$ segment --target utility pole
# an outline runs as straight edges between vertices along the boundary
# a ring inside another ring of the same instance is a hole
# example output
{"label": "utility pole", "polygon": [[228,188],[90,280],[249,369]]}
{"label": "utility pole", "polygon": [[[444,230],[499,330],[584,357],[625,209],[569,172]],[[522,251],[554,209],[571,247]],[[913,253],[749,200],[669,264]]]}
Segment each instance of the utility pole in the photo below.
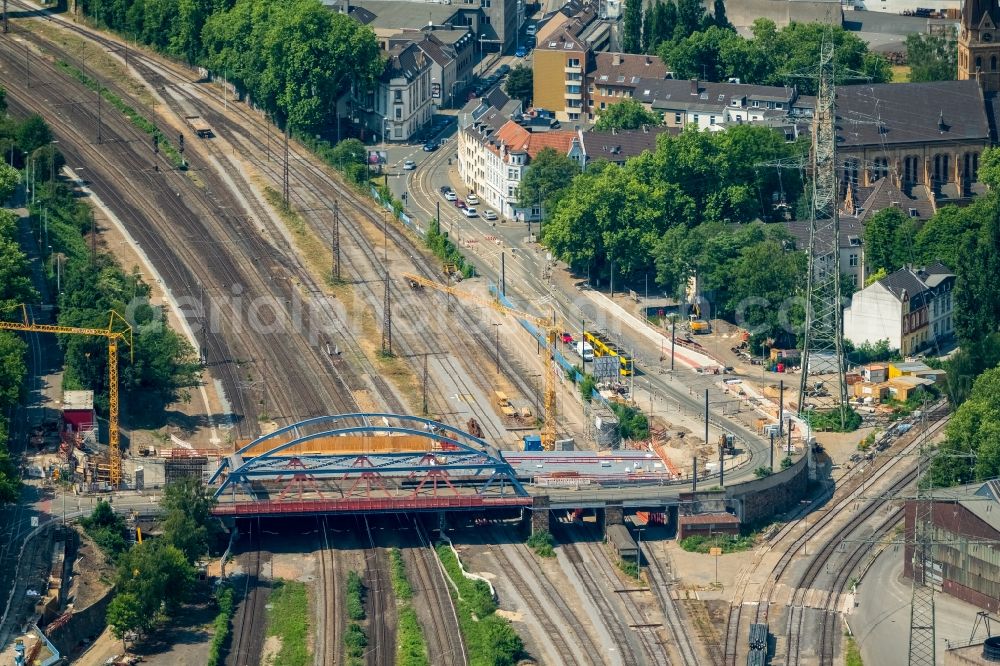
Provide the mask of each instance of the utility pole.
{"label": "utility pole", "polygon": [[[704,440],[707,447],[709,444],[709,390],[706,388],[704,391],[705,402],[704,400],[705,409],[704,434]],[[721,473],[721,467],[720,469],[720,475]]]}
{"label": "utility pole", "polygon": [[921,416],[922,427],[921,442],[918,455],[917,488],[917,498],[914,504],[914,534],[911,587],[911,604],[908,666],[935,666],[935,614],[933,570],[933,500],[921,482],[930,459],[930,452],[927,443],[926,405]]}
{"label": "utility pole", "polygon": [[91,265],[92,267],[96,266],[97,238],[96,229],[96,218],[92,210],[90,213],[91,229]]}
{"label": "utility pole", "polygon": [[500,287],[501,295],[506,296],[505,285],[505,252],[501,252],[501,256]]}
{"label": "utility pole", "polygon": [[390,284],[388,271],[386,269],[385,276],[384,299],[384,306],[383,323],[381,351],[384,356],[392,356],[391,310],[390,289]]}
{"label": "utility pole", "polygon": [[103,143],[102,132],[102,103],[101,86],[98,81],[96,92],[97,92],[97,105],[98,113],[97,118],[98,122],[97,127],[97,137],[96,141],[99,146]]}
{"label": "utility pole", "polygon": [[340,244],[339,221],[339,200],[335,200],[334,205],[334,221],[332,237],[332,272],[334,280],[339,280],[341,277],[341,253]]}
{"label": "utility pole", "polygon": [[427,361],[428,353],[423,353],[422,394],[422,415],[427,416],[429,412],[428,405],[427,389],[428,387],[428,359]]}
{"label": "utility pole", "polygon": [[818,86],[811,157],[813,178],[807,277],[807,295],[798,412],[804,411],[812,377],[835,374],[833,384],[826,393],[829,397],[816,401],[816,408],[839,409],[842,426],[846,419],[847,401],[843,348],[839,230],[836,135],[835,122],[835,96],[834,45],[826,40],[821,47],[818,77]]}
{"label": "utility pole", "polygon": [[30,76],[30,51],[29,46],[27,42],[25,42],[25,57],[26,79],[26,87],[30,89],[31,85]]}
{"label": "utility pole", "polygon": [[498,377],[500,374],[500,368],[499,345],[499,327],[502,325],[499,323],[492,323],[495,328],[495,356],[496,370]]}
{"label": "utility pole", "polygon": [[676,336],[676,318],[677,320],[676,314],[671,317],[671,362],[670,369],[673,374],[675,367],[675,358]]}
{"label": "utility pole", "polygon": [[8,4],[7,0],[3,0],[3,33],[6,34],[9,32],[8,9]]}
{"label": "utility pole", "polygon": [[289,128],[286,120],[286,124],[284,136],[284,152],[283,175],[283,200],[286,208],[290,207],[289,184]]}

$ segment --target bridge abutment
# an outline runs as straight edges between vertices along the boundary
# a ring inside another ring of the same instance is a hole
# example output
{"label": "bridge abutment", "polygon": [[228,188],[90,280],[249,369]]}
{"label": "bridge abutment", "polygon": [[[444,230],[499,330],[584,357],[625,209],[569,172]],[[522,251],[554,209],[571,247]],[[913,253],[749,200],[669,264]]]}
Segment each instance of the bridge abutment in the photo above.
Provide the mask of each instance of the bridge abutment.
{"label": "bridge abutment", "polygon": [[526,509],[530,518],[530,530],[531,534],[543,532],[551,533],[551,522],[550,501],[547,496],[534,496],[531,509]]}

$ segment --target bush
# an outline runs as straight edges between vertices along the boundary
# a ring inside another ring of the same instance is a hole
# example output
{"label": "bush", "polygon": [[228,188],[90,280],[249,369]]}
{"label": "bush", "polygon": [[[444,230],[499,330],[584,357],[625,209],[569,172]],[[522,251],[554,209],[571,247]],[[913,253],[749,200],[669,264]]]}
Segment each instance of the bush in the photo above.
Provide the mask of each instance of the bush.
{"label": "bush", "polygon": [[532,534],[526,541],[526,545],[533,549],[536,554],[544,558],[550,558],[555,557],[554,547],[555,541],[552,535],[547,531],[540,531]]}
{"label": "bush", "polygon": [[639,569],[638,564],[634,561],[621,559],[618,563],[618,567],[627,575],[632,578],[637,579],[639,578]]}
{"label": "bush", "polygon": [[80,520],[81,525],[87,533],[104,553],[108,561],[114,562],[127,548],[125,538],[125,523],[123,518],[115,513],[109,502],[99,500],[90,516],[85,517]]}
{"label": "bush", "polygon": [[392,548],[389,552],[391,580],[393,589],[397,599],[404,601],[408,600],[412,598],[413,590],[406,573],[405,565],[399,548]]}
{"label": "bush", "polygon": [[579,383],[579,391],[583,402],[588,403],[592,400],[593,393],[596,387],[596,381],[592,375],[585,373]]}
{"label": "bush", "polygon": [[359,621],[364,620],[366,615],[364,605],[364,598],[365,588],[361,576],[355,571],[350,571],[348,574],[346,590],[346,607],[348,616],[350,620]]}
{"label": "bush", "polygon": [[793,465],[794,463],[790,456],[787,456],[781,460],[781,470],[787,469]]}
{"label": "bush", "polygon": [[364,658],[365,649],[368,645],[367,636],[364,630],[359,624],[352,622],[348,626],[343,639],[347,654],[347,663],[351,666],[362,666],[364,663]]}
{"label": "bush", "polygon": [[619,420],[619,431],[622,439],[633,440],[644,440],[649,438],[649,423],[646,415],[640,411],[630,406],[617,403],[612,403],[611,407],[613,411],[617,416]]}
{"label": "bush", "polygon": [[222,651],[224,646],[229,639],[231,626],[230,622],[234,611],[234,593],[231,587],[225,584],[216,589],[215,598],[220,610],[213,623],[214,634],[210,645],[207,666],[219,666],[222,662]]}
{"label": "bush", "polygon": [[433,218],[429,223],[425,238],[425,243],[435,256],[445,263],[454,264],[465,278],[474,276],[474,268],[468,264],[456,245],[450,239],[447,232],[442,232],[439,221]]}
{"label": "bush", "polygon": [[844,406],[846,411],[844,424],[842,427],[840,413],[837,409],[820,411],[816,410],[812,410],[805,412],[804,418],[814,431],[852,432],[860,427],[862,422],[861,416],[849,406]]}
{"label": "bush", "polygon": [[396,662],[399,666],[430,666],[426,643],[415,611],[408,603],[399,610],[398,617],[397,649]]}
{"label": "bush", "polygon": [[739,552],[751,549],[754,545],[754,539],[753,535],[745,536],[722,535],[706,536],[697,535],[685,538],[679,544],[684,551],[708,554],[711,548],[720,547],[723,553]]}
{"label": "bush", "polygon": [[774,471],[769,467],[763,465],[756,468],[754,472],[756,478],[764,478],[771,475]]}

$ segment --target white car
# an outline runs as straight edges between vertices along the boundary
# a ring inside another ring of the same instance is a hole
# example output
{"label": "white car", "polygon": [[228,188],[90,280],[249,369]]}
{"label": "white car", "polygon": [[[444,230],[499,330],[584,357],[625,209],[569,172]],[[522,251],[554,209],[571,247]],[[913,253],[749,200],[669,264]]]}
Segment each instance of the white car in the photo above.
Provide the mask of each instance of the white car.
{"label": "white car", "polygon": [[486,209],[483,214],[483,218],[490,221],[493,221],[499,219],[495,212],[489,209]]}
{"label": "white car", "polygon": [[412,160],[406,160],[403,164],[403,169],[406,170],[414,170],[416,167],[416,163]]}
{"label": "white car", "polygon": [[480,201],[477,195],[471,192],[466,198],[466,202],[471,205],[479,205]]}
{"label": "white car", "polygon": [[455,201],[458,199],[457,194],[453,191],[450,190],[444,193],[444,198],[448,201]]}
{"label": "white car", "polygon": [[461,209],[462,213],[467,217],[471,218],[478,217],[478,213],[474,207],[468,207]]}

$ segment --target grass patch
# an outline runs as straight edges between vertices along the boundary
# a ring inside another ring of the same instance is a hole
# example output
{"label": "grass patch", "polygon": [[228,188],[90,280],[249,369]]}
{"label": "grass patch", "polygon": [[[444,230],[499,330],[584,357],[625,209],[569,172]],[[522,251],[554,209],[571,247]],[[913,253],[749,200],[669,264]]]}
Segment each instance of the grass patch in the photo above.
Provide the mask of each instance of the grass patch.
{"label": "grass patch", "polygon": [[207,666],[219,666],[223,661],[223,648],[229,639],[231,627],[231,620],[234,610],[234,591],[229,585],[222,585],[216,590],[215,597],[220,611],[213,622],[213,636],[210,645]]}
{"label": "grass patch", "polygon": [[863,666],[863,663],[860,652],[860,648],[855,640],[852,636],[848,636],[847,638],[845,654],[845,666]]}
{"label": "grass patch", "polygon": [[325,245],[298,212],[284,202],[282,194],[270,186],[264,185],[263,190],[264,198],[278,214],[280,218],[292,235],[296,246],[314,276],[318,276],[323,281],[330,284],[332,280],[332,259],[329,246]]}
{"label": "grass patch", "polygon": [[307,646],[307,636],[309,629],[309,613],[306,587],[304,583],[279,579],[274,582],[270,598],[270,609],[268,613],[268,635],[278,637],[281,642],[281,648],[275,659],[275,663],[284,666],[305,666],[313,661]]}
{"label": "grass patch", "polygon": [[104,86],[99,86],[98,82],[72,65],[62,60],[57,60],[55,64],[92,91],[100,91],[100,95],[125,116],[136,127],[147,134],[157,139],[160,150],[176,168],[186,169],[186,162],[178,150],[163,134],[156,125],[126,103],[116,94]]}
{"label": "grass patch", "polygon": [[348,626],[343,639],[346,650],[346,662],[347,666],[363,666],[365,662],[364,657],[365,650],[368,644],[367,636],[364,630],[359,624],[352,622]]}
{"label": "grass patch", "polygon": [[398,548],[389,549],[390,569],[392,586],[397,599],[401,601],[407,601],[411,599],[413,594],[413,590],[406,573],[405,564],[401,552]]}
{"label": "grass patch", "polygon": [[844,425],[841,425],[841,418],[838,410],[827,410],[821,411],[815,410],[811,410],[804,413],[804,418],[814,431],[848,432],[852,432],[856,430],[861,426],[862,420],[861,416],[850,407],[845,407],[846,411]]}
{"label": "grass patch", "polygon": [[346,608],[349,619],[355,621],[360,621],[365,619],[366,614],[364,606],[364,600],[365,588],[361,576],[355,571],[350,571],[348,575],[346,589]]}
{"label": "grass patch", "polygon": [[754,535],[743,536],[723,535],[717,535],[709,537],[697,535],[685,538],[680,543],[681,548],[686,551],[707,554],[711,548],[716,547],[721,548],[723,553],[741,552],[753,548],[755,541]]}
{"label": "grass patch", "polygon": [[639,567],[635,561],[621,559],[617,562],[619,569],[632,579],[639,579]]}
{"label": "grass patch", "polygon": [[896,65],[891,67],[892,75],[891,81],[895,83],[905,83],[910,81],[911,68],[906,65]]}
{"label": "grass patch", "polygon": [[538,556],[545,558],[550,558],[555,557],[554,547],[555,541],[552,535],[547,531],[534,532],[527,540],[526,543]]}
{"label": "grass patch", "polygon": [[396,662],[398,666],[430,666],[429,658],[426,643],[415,611],[408,602],[404,607],[400,608],[398,614]]}
{"label": "grass patch", "polygon": [[432,219],[429,223],[425,238],[425,244],[438,259],[445,263],[454,264],[464,277],[469,278],[475,274],[474,266],[467,263],[459,248],[451,240],[447,231],[442,232],[438,219]]}
{"label": "grass patch", "polygon": [[460,629],[468,652],[469,666],[513,666],[524,653],[523,642],[508,620],[495,614],[496,605],[492,598],[489,587],[484,581],[470,580],[462,575],[457,558],[449,546],[445,544],[438,544],[437,553],[449,577],[458,589],[457,597],[454,589],[449,586],[449,591],[455,600]]}

